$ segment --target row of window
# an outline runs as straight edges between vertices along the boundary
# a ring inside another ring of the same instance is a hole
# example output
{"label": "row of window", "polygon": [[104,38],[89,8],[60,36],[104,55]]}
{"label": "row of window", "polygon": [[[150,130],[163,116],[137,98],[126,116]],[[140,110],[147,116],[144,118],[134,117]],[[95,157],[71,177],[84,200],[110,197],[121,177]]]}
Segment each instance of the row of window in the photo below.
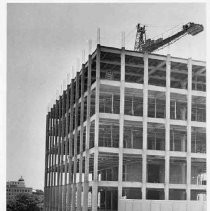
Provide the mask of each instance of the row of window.
{"label": "row of window", "polygon": [[[120,81],[121,75],[121,60],[120,55],[112,53],[105,53],[101,52],[100,73],[100,78],[108,80]],[[132,56],[126,55],[125,58],[125,82],[135,83],[142,84],[144,83],[144,63],[143,58],[139,57]],[[148,81],[149,85],[161,86],[166,87],[166,61],[155,59],[148,58]],[[170,85],[172,88],[187,89],[188,85],[188,68],[186,63],[182,63],[170,61],[171,71],[171,80]],[[192,65],[192,90],[206,91],[206,68],[202,66]]]}
{"label": "row of window", "polygon": [[[115,94],[101,94],[99,98],[99,112],[104,113],[108,113],[119,114],[120,112],[120,96]],[[139,116],[143,116],[143,97],[125,96],[124,113],[126,115]],[[165,118],[165,107],[166,103],[164,99],[150,98],[148,98],[148,117],[157,118]],[[187,120],[187,102],[181,101],[176,101],[172,99],[171,98],[170,107],[170,118],[172,119],[183,120]],[[192,103],[192,113],[191,120],[194,121],[198,121],[205,122],[206,120],[206,108],[205,104],[200,104]]]}
{"label": "row of window", "polygon": [[[196,77],[198,78],[193,77],[192,84],[192,90],[201,91],[206,91],[206,81],[205,76],[200,76],[202,77]],[[166,87],[166,81],[165,77],[162,77],[158,76],[158,72],[157,71],[157,75],[149,76],[148,84],[150,85],[157,86]],[[182,79],[178,78],[173,81],[174,80],[171,80],[170,87],[172,88],[183,89],[187,89],[188,87],[187,77],[186,77]],[[110,70],[109,71],[105,70],[104,72],[105,73],[101,75],[101,79],[112,80],[116,81],[120,81],[120,69],[116,75],[116,71]],[[143,75],[139,74],[136,76],[135,76],[130,73],[125,73],[125,82],[134,83],[143,84],[143,79],[144,81]]]}
{"label": "row of window", "polygon": [[24,189],[7,189],[7,192],[10,192],[11,194],[15,192],[30,192],[30,190]]}
{"label": "row of window", "polygon": [[[147,174],[146,183],[165,183],[165,159],[153,159],[147,158],[146,176]],[[187,171],[186,160],[170,158],[169,177],[169,184],[186,184],[187,180]],[[126,160],[124,157],[123,166],[123,181],[136,182],[142,182],[142,161],[139,157],[135,159],[130,158],[130,160]],[[206,185],[207,180],[206,173],[206,162],[202,161],[197,162],[192,158],[191,169],[191,184],[198,185]],[[118,181],[118,166],[113,166],[115,167],[110,167],[103,169],[98,172],[99,177],[99,181]]]}
{"label": "row of window", "polygon": [[[100,97],[99,112],[103,113],[107,113],[120,114],[120,105],[119,96],[109,96],[108,98],[104,95]],[[135,97],[135,98],[126,97],[125,100],[124,114],[126,115],[139,116],[143,116],[143,98],[139,98]],[[153,118],[165,118],[165,100],[161,100],[152,98],[149,98],[148,103],[148,117]],[[170,106],[170,119],[178,120],[182,120],[187,121],[187,102],[178,102],[172,100]],[[203,104],[192,104],[191,121],[206,122],[206,106]],[[95,106],[92,102],[90,113],[91,117],[95,112]],[[80,124],[80,118],[81,106],[79,106],[78,113],[78,119],[77,126],[81,125]],[[63,121],[59,123],[64,129],[66,126],[66,116]],[[49,124],[49,133],[51,133],[53,124],[58,124],[53,119],[54,123]],[[73,129],[75,129],[75,110],[74,108],[73,117]],[[86,109],[85,107],[84,116],[84,120],[85,122],[87,117],[86,113]],[[54,133],[59,134],[58,127]],[[70,113],[68,119],[70,126]],[[68,134],[71,128],[68,127]]]}
{"label": "row of window", "polygon": [[[123,197],[127,199],[142,199],[142,192],[141,188],[123,188]],[[147,188],[146,191],[146,199],[153,200],[163,200],[165,199],[164,195],[164,189],[159,189]],[[186,190],[184,189],[169,189],[169,200],[186,200]],[[191,200],[204,201],[206,201],[206,190],[194,190],[192,189],[190,194],[191,196]]]}
{"label": "row of window", "polygon": [[[143,169],[142,156],[130,157],[123,156],[123,164],[122,181],[127,182],[142,182]],[[146,165],[146,183],[165,183],[165,172],[166,174],[165,159],[163,158],[152,158],[152,156],[147,156]],[[169,162],[169,184],[180,184],[187,185],[187,162],[186,158],[180,158],[170,157]],[[119,158],[116,158],[111,161],[112,163],[107,164],[109,159],[108,155],[101,158],[99,155],[99,161],[100,163],[98,172],[98,181],[119,181],[119,171],[118,167],[119,163]],[[205,160],[191,159],[190,170],[191,168],[190,179],[190,185],[206,185],[207,183],[206,164]],[[89,166],[89,181],[93,181],[93,166]],[[76,183],[79,179],[79,172],[76,176]],[[82,173],[82,182],[84,182],[84,173]],[[92,165],[92,161],[90,159],[90,165]]]}
{"label": "row of window", "polygon": [[[100,124],[99,129],[99,146],[108,147],[114,147],[119,148],[119,125],[104,125]],[[125,148],[142,149],[143,141],[143,128],[134,126],[124,126],[124,130],[123,147]],[[148,128],[147,137],[147,144],[148,142],[147,148],[153,150],[165,150],[165,129],[157,128],[156,129],[152,128]],[[187,134],[186,130],[170,129],[170,151],[181,151],[186,152],[187,148]],[[191,151],[195,153],[206,153],[206,133],[196,131],[191,133]]]}
{"label": "row of window", "polygon": [[[98,143],[100,147],[108,147],[119,148],[119,125],[111,124],[99,124],[99,136]],[[147,150],[160,150],[165,151],[165,128],[160,124],[156,124],[152,127],[148,127],[147,132]],[[130,126],[124,125],[123,147],[125,148],[138,149],[142,149],[143,145],[143,128],[135,126]],[[185,127],[176,128],[172,125],[170,129],[170,151],[185,152],[187,151],[187,132]],[[192,127],[191,136],[191,153],[206,153],[206,135],[205,131],[200,129],[196,127]],[[95,139],[95,128],[94,123],[92,121],[90,129],[89,144],[89,148],[93,148]],[[77,151],[72,151],[73,155],[76,155],[80,153],[80,133],[78,133],[77,140]],[[82,152],[85,151],[86,143],[86,128],[84,128],[83,135],[83,145]],[[66,141],[68,142],[64,142],[63,149],[64,156],[67,148],[67,154],[69,154],[69,140]],[[74,136],[73,138],[71,148],[74,149]]]}

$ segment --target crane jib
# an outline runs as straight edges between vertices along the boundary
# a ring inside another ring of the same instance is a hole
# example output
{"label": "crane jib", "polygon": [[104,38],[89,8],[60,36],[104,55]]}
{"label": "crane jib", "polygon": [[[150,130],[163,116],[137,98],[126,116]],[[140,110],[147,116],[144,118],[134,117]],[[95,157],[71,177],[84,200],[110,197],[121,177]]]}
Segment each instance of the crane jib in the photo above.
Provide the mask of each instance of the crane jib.
{"label": "crane jib", "polygon": [[145,27],[140,27],[140,24],[137,25],[137,31],[135,45],[134,49],[135,51],[146,52],[151,52],[159,49],[171,44],[175,42],[184,36],[188,34],[194,36],[203,31],[204,29],[203,25],[199,24],[195,24],[195,23],[190,22],[184,25],[183,24],[181,31],[179,31],[172,35],[166,38],[165,39],[161,38],[154,40],[150,39],[146,39],[146,34]]}

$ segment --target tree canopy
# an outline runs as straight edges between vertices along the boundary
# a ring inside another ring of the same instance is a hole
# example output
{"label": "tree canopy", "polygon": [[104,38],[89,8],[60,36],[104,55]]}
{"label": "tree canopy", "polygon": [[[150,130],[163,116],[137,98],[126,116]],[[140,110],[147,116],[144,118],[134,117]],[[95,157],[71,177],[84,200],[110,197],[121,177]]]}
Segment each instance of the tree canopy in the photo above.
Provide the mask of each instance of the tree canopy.
{"label": "tree canopy", "polygon": [[15,196],[14,199],[8,201],[7,204],[7,211],[38,211],[40,210],[38,206],[36,205],[39,203],[39,199],[35,196],[32,194],[28,194],[22,193]]}

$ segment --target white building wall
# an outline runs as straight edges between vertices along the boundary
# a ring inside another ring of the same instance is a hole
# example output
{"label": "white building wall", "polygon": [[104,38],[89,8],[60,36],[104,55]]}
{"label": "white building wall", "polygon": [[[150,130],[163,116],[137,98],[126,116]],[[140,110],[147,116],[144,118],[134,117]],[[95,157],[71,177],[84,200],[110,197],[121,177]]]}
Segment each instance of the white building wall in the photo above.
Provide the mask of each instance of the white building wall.
{"label": "white building wall", "polygon": [[206,202],[202,201],[176,201],[158,200],[136,200],[120,199],[119,202],[119,209],[117,210],[124,211],[172,211],[176,210],[181,211],[207,211]]}

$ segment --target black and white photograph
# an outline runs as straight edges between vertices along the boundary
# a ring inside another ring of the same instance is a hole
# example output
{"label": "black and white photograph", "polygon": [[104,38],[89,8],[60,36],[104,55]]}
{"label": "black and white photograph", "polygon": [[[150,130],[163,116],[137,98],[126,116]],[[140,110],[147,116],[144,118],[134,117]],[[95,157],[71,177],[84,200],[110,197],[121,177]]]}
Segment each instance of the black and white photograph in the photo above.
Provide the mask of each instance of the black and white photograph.
{"label": "black and white photograph", "polygon": [[207,47],[208,40],[207,1],[179,1],[171,3],[167,1],[144,1],[124,2],[117,1],[99,2],[83,1],[79,2],[63,1],[5,1],[3,5],[4,11],[2,15],[5,28],[1,36],[1,42],[6,51],[0,51],[2,69],[1,78],[1,133],[1,166],[2,184],[0,210],[15,211],[175,211],[207,211],[208,192],[207,183],[208,150],[207,117],[208,98]]}

